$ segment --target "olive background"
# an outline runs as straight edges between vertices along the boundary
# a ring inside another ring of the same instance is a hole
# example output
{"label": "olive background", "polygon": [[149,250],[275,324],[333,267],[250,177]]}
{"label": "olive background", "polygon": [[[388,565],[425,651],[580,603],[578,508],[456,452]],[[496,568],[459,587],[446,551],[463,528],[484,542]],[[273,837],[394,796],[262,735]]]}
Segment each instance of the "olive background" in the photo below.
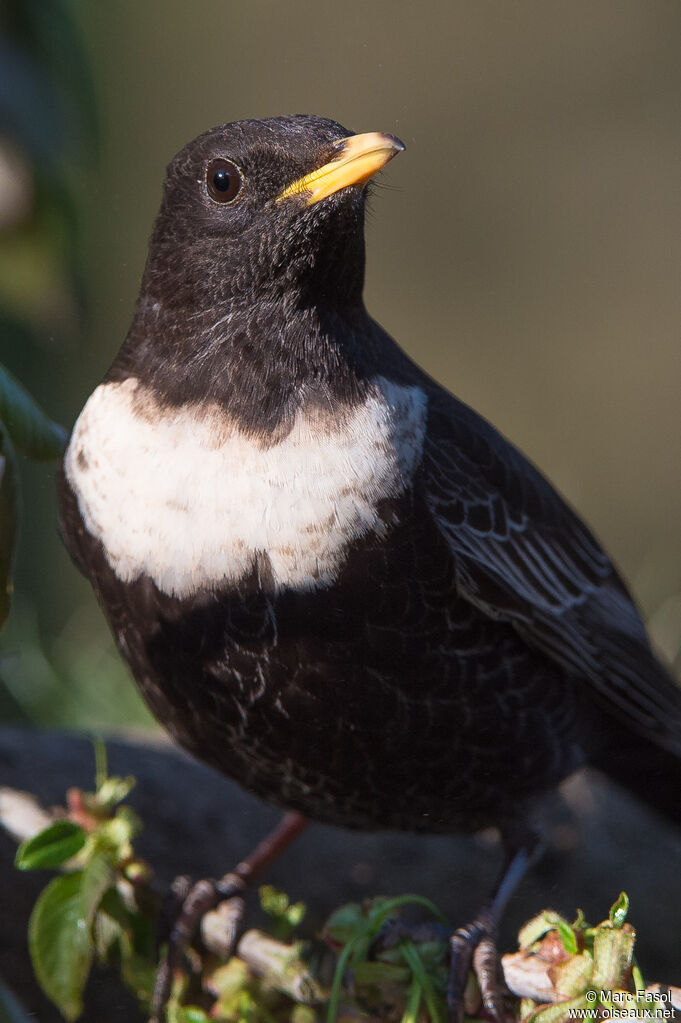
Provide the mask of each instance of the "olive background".
{"label": "olive background", "polygon": [[[681,455],[679,330],[681,321],[681,4],[670,2],[503,0],[344,3],[123,0],[72,4],[92,71],[100,122],[99,156],[80,177],[77,197],[86,270],[87,314],[82,324],[58,308],[36,344],[3,345],[1,356],[56,418],[69,425],[113,358],[130,322],[165,165],[186,141],[208,127],[234,119],[311,111],[335,118],[354,131],[380,130],[397,133],[407,145],[373,187],[368,224],[367,308],[423,366],[521,446],[585,517],[624,571],[663,654],[673,661],[681,645]],[[26,467],[15,610],[3,640],[0,673],[24,712],[43,723],[106,727],[149,720],[117,658],[86,582],[80,580],[58,541],[52,480],[46,467]]]}
{"label": "olive background", "polygon": [[[130,321],[166,163],[188,140],[210,126],[242,118],[310,111],[335,118],[354,131],[382,130],[398,134],[407,145],[373,186],[367,225],[367,307],[409,353],[446,386],[485,415],[531,457],[590,524],[627,577],[659,650],[680,675],[681,607],[681,5],[675,0],[423,0],[346,0],[344,4],[218,0],[10,0],[72,13],[92,75],[99,126],[98,153],[80,161],[63,155],[74,193],[83,280],[84,314],[60,273],[35,264],[33,332],[3,331],[0,278],[0,357],[57,420],[69,426],[116,354]],[[115,651],[89,586],[71,564],[57,537],[53,467],[23,464],[21,531],[13,612],[0,640],[0,719],[105,731],[153,723]],[[549,899],[567,913],[579,899],[595,920],[623,886],[635,897],[633,918],[641,923],[642,956],[665,979],[678,982],[678,913],[669,840],[646,816],[619,812],[621,796],[578,789],[582,829],[563,829],[563,851],[579,842],[594,874],[573,882],[554,850],[528,881],[514,912],[518,921]],[[476,909],[492,871],[486,846],[466,840],[450,844],[452,886],[442,893],[461,919]],[[402,858],[419,891],[433,840],[389,840],[373,891],[390,885],[390,858]],[[210,838],[194,844],[216,856],[210,870],[226,868],[229,798],[210,809]],[[304,857],[287,860],[305,883],[319,870],[330,887],[353,868],[339,855]],[[55,780],[38,754],[50,737],[33,740],[36,780],[20,783],[41,792]],[[185,818],[161,809],[142,839],[169,820],[172,837],[184,832]],[[57,740],[56,761],[70,766],[70,746]],[[49,133],[50,109],[45,109],[32,134]],[[327,829],[311,829],[309,842],[332,843]],[[0,783],[11,774],[11,756],[0,754]],[[0,239],[0,277],[11,272]],[[41,186],[43,197],[52,185],[47,164]],[[40,172],[40,146],[31,159]]]}

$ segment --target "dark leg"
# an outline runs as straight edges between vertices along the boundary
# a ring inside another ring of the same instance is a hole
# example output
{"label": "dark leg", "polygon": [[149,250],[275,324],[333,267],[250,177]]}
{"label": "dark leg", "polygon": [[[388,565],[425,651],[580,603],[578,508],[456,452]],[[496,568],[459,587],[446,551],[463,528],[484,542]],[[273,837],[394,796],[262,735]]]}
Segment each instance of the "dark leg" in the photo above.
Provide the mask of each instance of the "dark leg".
{"label": "dark leg", "polygon": [[250,884],[266,871],[270,865],[307,826],[307,819],[300,813],[288,813],[271,833],[233,870],[217,881],[206,879],[195,883],[184,895],[181,906],[169,935],[167,954],[158,967],[152,1000],[152,1013],[149,1023],[161,1023],[165,1006],[169,998],[174,971],[182,965],[184,954],[203,916],[223,901],[240,896]]}
{"label": "dark leg", "polygon": [[528,868],[540,854],[542,850],[541,842],[533,835],[525,835],[522,841],[503,836],[506,853],[503,868],[490,900],[472,922],[456,931],[450,938],[451,962],[447,998],[449,1016],[451,1023],[461,1023],[464,1013],[463,998],[469,971],[473,970],[478,980],[486,1013],[497,1023],[503,1023],[502,979],[499,955],[496,946],[497,929],[508,901]]}

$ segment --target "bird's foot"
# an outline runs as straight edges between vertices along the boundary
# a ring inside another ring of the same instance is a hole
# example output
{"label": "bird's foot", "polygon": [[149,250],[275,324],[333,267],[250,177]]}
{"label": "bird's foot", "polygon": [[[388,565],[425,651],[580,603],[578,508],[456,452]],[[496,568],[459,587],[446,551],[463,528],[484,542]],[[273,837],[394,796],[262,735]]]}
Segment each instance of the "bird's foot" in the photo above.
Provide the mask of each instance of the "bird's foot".
{"label": "bird's foot", "polygon": [[[237,943],[244,911],[243,893],[247,885],[244,878],[235,873],[229,873],[219,880],[204,879],[194,883],[187,877],[178,877],[171,887],[170,896],[162,915],[161,926],[161,939],[166,945],[166,951],[159,963],[154,984],[149,1023],[161,1023],[170,996],[175,973],[184,967],[187,950],[200,925],[211,946],[226,960],[232,955]],[[215,920],[214,910],[218,910],[219,920]]]}
{"label": "bird's foot", "polygon": [[225,875],[218,881],[204,880],[194,883],[187,877],[178,878],[172,886],[170,899],[171,907],[162,914],[160,929],[162,942],[166,943],[166,953],[157,970],[152,999],[150,1023],[162,1023],[176,972],[184,967],[188,948],[201,923],[203,943],[223,958],[228,960],[235,950],[240,931],[244,908],[243,895],[248,886],[257,879],[306,826],[307,821],[301,814],[292,812],[285,815],[280,822],[232,872]]}
{"label": "bird's foot", "polygon": [[386,920],[372,943],[372,953],[379,956],[381,951],[395,948],[405,939],[416,943],[427,942],[448,942],[450,949],[450,967],[447,991],[447,1006],[450,1023],[462,1023],[464,1016],[478,1015],[481,1005],[485,1016],[497,1023],[504,1023],[507,1017],[503,1001],[504,985],[499,956],[495,943],[496,928],[491,910],[485,909],[471,922],[452,933],[451,929],[437,922],[413,924],[397,918]]}
{"label": "bird's foot", "polygon": [[484,1014],[496,1023],[504,1023],[506,1016],[502,994],[504,985],[500,959],[496,946],[496,927],[493,913],[487,909],[482,911],[474,921],[456,930],[449,939],[451,956],[449,980],[447,990],[447,1004],[450,1023],[462,1023],[464,1017],[465,997],[471,971],[478,981]]}

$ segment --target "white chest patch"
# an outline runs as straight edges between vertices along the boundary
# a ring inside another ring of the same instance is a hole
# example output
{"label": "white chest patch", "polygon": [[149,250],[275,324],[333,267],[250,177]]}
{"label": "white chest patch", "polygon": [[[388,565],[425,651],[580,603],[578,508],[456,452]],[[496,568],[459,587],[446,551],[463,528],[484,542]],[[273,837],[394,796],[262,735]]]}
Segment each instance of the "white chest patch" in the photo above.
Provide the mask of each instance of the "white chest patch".
{"label": "white chest patch", "polygon": [[237,430],[217,407],[199,412],[195,406],[160,409],[135,379],[101,385],[91,396],[75,426],[65,460],[65,470],[88,531],[102,543],[108,562],[121,580],[131,581],[146,573],[166,595],[184,596],[238,581],[252,571],[257,555],[268,555],[276,587],[303,590],[330,585],[338,573],[348,546],[354,539],[386,529],[376,509],[382,499],[397,496],[408,487],[420,458],[426,423],[426,396],[419,388],[398,386],[378,377],[367,400],[334,424],[300,411],[289,434],[273,446],[263,447]]}

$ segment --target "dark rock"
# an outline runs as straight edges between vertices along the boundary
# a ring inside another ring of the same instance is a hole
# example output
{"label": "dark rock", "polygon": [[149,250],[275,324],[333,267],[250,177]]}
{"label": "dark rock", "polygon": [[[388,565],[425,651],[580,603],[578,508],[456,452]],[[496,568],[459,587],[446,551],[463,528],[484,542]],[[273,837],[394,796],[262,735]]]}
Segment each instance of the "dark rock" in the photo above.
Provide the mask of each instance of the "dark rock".
{"label": "dark rock", "polygon": [[[549,906],[572,918],[578,905],[593,923],[603,918],[622,888],[631,898],[631,919],[640,934],[636,951],[646,980],[680,984],[681,892],[676,877],[681,854],[681,833],[667,827],[613,786],[595,775],[578,775],[563,788],[563,799],[550,806],[546,817],[552,848],[513,897],[502,934],[501,948],[512,950],[515,931],[528,917]],[[493,837],[428,837],[399,834],[361,834],[313,825],[273,867],[267,880],[308,904],[307,929],[315,930],[335,906],[370,895],[414,892],[431,897],[453,923],[461,924],[473,916],[492,885],[500,854]],[[192,761],[157,736],[108,739],[109,773],[136,776],[138,783],[128,800],[141,816],[145,826],[135,849],[152,864],[161,885],[183,872],[198,877],[219,876],[234,866],[278,819],[278,812],[251,798],[216,773]],[[63,805],[68,787],[94,788],[94,756],[91,742],[82,736],[22,729],[0,729],[0,785],[32,792],[44,806]],[[0,829],[0,902],[3,925],[0,931],[0,975],[42,1023],[58,1023],[60,1016],[39,992],[31,971],[26,944],[26,927],[31,907],[49,875],[17,873],[13,867],[15,842]],[[116,975],[97,973],[88,991],[85,1019],[102,1023],[131,1023],[140,1018]]]}

